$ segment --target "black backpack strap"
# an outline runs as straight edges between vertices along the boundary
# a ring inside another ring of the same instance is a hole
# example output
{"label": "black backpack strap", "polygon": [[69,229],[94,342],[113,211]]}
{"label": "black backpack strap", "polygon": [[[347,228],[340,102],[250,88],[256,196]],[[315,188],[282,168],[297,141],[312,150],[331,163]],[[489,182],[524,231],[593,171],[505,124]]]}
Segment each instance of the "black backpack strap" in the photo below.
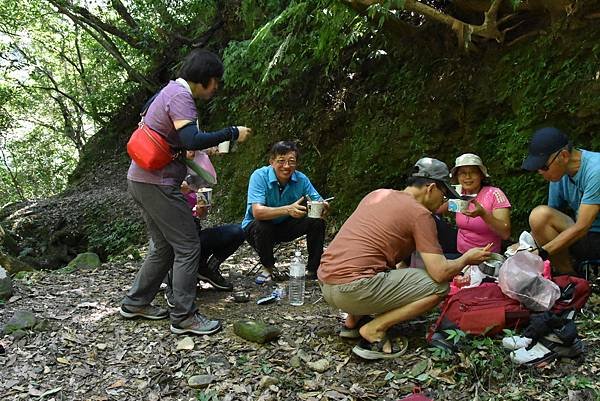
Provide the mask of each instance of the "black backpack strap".
{"label": "black backpack strap", "polygon": [[160,93],[168,84],[168,83],[161,86],[161,87],[144,105],[140,113],[140,116],[143,118],[146,114],[150,106],[155,99]]}
{"label": "black backpack strap", "polygon": [[160,93],[160,90],[152,96],[144,105],[141,112],[140,111],[140,116],[143,117],[145,116],[150,106],[155,99]]}

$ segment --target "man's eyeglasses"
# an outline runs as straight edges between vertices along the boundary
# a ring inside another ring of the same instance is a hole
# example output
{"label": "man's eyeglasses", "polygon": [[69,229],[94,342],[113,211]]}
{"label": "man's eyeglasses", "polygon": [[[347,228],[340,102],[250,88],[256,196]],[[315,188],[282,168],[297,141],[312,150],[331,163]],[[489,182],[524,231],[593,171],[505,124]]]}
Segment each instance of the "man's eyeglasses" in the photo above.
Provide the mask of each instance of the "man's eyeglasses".
{"label": "man's eyeglasses", "polygon": [[289,160],[281,159],[277,159],[276,158],[275,163],[280,166],[285,166],[286,164],[290,167],[295,167],[297,163],[296,160]]}
{"label": "man's eyeglasses", "polygon": [[449,200],[448,191],[444,186],[436,184],[436,188],[442,193],[443,201],[445,202]]}
{"label": "man's eyeglasses", "polygon": [[548,171],[553,162],[554,162],[564,149],[565,148],[561,148],[548,163],[544,164],[543,166],[539,168],[539,170],[544,171]]}

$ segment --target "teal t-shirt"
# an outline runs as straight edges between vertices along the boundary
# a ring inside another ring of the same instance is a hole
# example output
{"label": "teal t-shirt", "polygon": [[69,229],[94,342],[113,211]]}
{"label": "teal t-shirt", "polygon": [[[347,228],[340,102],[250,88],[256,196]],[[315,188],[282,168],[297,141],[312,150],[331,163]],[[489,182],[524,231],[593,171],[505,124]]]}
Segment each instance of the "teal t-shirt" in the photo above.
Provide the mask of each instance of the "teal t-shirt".
{"label": "teal t-shirt", "polygon": [[[572,177],[564,175],[559,182],[550,182],[548,206],[558,209],[568,206],[574,211],[577,217],[580,204],[600,204],[600,153],[582,150],[580,170]],[[589,230],[593,232],[600,232],[600,213]]]}
{"label": "teal t-shirt", "polygon": [[[252,204],[256,203],[271,207],[278,207],[292,204],[303,196],[308,196],[313,200],[322,200],[321,196],[316,190],[306,175],[298,171],[296,171],[292,174],[288,183],[281,189],[276,177],[274,169],[269,165],[260,168],[254,171],[251,176],[249,182],[247,201],[247,207],[245,217],[242,223],[243,229],[255,219],[252,213]],[[280,223],[290,217],[288,216],[282,216],[270,221],[276,224]]]}

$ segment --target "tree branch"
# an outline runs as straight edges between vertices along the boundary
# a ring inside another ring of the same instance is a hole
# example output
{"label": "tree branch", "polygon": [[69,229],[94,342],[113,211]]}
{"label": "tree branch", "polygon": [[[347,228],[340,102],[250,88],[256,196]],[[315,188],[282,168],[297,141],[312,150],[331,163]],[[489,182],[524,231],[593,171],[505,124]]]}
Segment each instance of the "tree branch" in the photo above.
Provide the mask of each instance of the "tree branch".
{"label": "tree branch", "polygon": [[127,33],[112,25],[106,23],[91,13],[86,8],[77,6],[69,6],[65,4],[60,0],[46,0],[51,4],[56,7],[59,12],[67,16],[73,20],[77,19],[80,23],[84,23],[90,26],[99,32],[108,33],[122,40],[129,45],[134,48],[142,50],[145,48],[139,39],[133,37]]}
{"label": "tree branch", "polygon": [[112,7],[116,10],[119,15],[132,29],[137,30],[139,29],[139,26],[135,20],[128,11],[124,4],[119,0],[111,0]]}
{"label": "tree branch", "polygon": [[126,71],[130,79],[141,84],[145,88],[151,92],[156,86],[156,84],[148,80],[134,69],[127,61],[116,46],[110,39],[105,31],[98,28],[83,21],[69,10],[56,2],[56,0],[48,0],[57,7],[58,11],[71,19],[73,23],[79,26],[83,29],[107,51]]}
{"label": "tree branch", "polygon": [[[472,37],[473,35],[502,42],[504,38],[503,34],[499,31],[497,24],[497,14],[502,0],[493,0],[487,11],[484,14],[484,23],[481,25],[475,25],[466,23],[456,18],[442,12],[417,0],[405,0],[403,8],[405,10],[414,12],[422,15],[426,18],[430,20],[439,22],[451,28],[458,37],[459,45],[464,48],[469,48],[472,43]],[[367,6],[383,3],[383,0],[347,0],[353,3],[358,3]]]}

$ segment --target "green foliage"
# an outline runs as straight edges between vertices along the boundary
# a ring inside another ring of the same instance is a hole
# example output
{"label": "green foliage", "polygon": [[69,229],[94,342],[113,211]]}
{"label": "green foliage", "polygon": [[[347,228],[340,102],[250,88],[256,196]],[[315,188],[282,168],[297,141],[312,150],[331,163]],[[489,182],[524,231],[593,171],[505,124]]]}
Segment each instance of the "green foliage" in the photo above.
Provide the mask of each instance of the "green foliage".
{"label": "green foliage", "polygon": [[523,3],[523,0],[510,0],[510,1],[512,8],[516,10],[521,3]]}
{"label": "green foliage", "polygon": [[[294,87],[307,79],[318,69],[328,75],[335,69],[340,68],[339,61],[340,54],[339,50],[351,45],[371,31],[363,20],[356,17],[337,1],[327,0],[309,1],[291,1],[284,7],[282,2],[267,2],[246,0],[240,11],[247,11],[247,15],[242,14],[242,21],[249,20],[252,27],[258,19],[257,14],[263,16],[267,13],[276,15],[254,31],[251,38],[241,41],[230,42],[224,52],[223,59],[225,66],[225,83],[228,89],[237,94],[236,99],[227,99],[229,112],[234,113],[252,99],[272,100],[277,97],[295,91]],[[278,4],[282,8],[276,13]]]}
{"label": "green foliage", "polygon": [[141,221],[133,221],[126,218],[122,218],[113,222],[109,225],[99,222],[92,224],[88,224],[86,231],[88,235],[88,248],[97,251],[101,254],[112,255],[119,255],[129,248],[131,244],[141,244],[145,239],[145,227]]}
{"label": "green foliage", "polygon": [[[3,202],[57,193],[63,190],[70,174],[90,137],[109,122],[130,99],[133,92],[140,92],[140,86],[150,90],[159,84],[157,76],[173,66],[175,58],[179,59],[185,48],[173,51],[172,46],[175,37],[201,37],[217,18],[217,2],[209,0],[164,3],[156,0],[134,0],[125,4],[117,2],[125,7],[128,19],[110,6],[65,2],[46,2],[35,0],[6,0],[0,6],[0,114],[0,142],[14,152],[0,156],[0,192]],[[110,147],[122,149],[115,139],[117,128],[103,131],[111,133]],[[47,171],[54,171],[52,179],[48,178]],[[30,161],[41,159],[34,167]],[[101,24],[89,22],[95,17]]]}
{"label": "green foliage", "polygon": [[460,330],[443,330],[447,335],[447,340],[452,342],[460,348],[458,355],[453,355],[435,348],[432,355],[444,370],[452,366],[455,370],[457,381],[470,386],[474,383],[478,386],[488,391],[497,384],[511,382],[515,374],[516,367],[508,357],[508,354],[498,341],[488,337],[470,337]]}
{"label": "green foliage", "polygon": [[54,195],[65,189],[68,175],[75,165],[77,158],[75,150],[68,144],[68,140],[61,135],[44,134],[42,129],[35,127],[30,132],[15,140],[5,142],[0,157],[0,198],[6,203],[23,199],[44,198]]}

